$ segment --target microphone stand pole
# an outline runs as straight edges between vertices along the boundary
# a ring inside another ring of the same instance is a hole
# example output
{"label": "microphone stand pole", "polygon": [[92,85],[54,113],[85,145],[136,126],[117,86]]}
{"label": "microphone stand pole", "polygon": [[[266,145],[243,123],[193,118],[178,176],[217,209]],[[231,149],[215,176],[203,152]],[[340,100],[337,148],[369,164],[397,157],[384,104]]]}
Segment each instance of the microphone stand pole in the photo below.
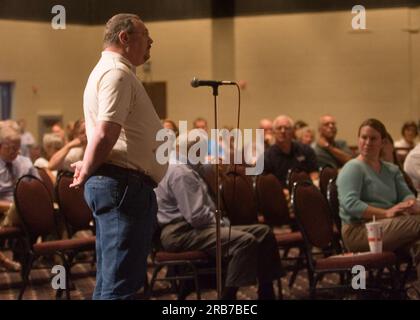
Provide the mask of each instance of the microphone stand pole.
{"label": "microphone stand pole", "polygon": [[222,257],[221,234],[221,214],[220,203],[219,176],[219,145],[218,122],[218,110],[217,106],[218,86],[217,84],[212,85],[213,90],[214,102],[215,127],[216,133],[216,139],[215,143],[216,153],[216,188],[216,210],[215,214],[216,222],[216,269],[217,297],[220,301],[222,294]]}

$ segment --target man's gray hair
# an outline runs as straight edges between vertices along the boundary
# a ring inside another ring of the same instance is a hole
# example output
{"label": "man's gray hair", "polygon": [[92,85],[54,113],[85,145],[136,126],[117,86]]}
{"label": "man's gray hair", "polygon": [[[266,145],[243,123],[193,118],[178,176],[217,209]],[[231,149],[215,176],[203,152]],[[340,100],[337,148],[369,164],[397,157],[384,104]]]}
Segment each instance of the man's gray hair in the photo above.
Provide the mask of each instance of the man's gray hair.
{"label": "man's gray hair", "polygon": [[277,125],[277,123],[284,119],[288,121],[289,122],[291,127],[293,128],[294,126],[294,122],[292,118],[286,115],[280,115],[276,117],[273,122],[273,129],[275,129]]}
{"label": "man's gray hair", "polygon": [[50,148],[54,148],[58,150],[62,148],[64,144],[64,143],[61,137],[58,135],[54,133],[45,133],[43,137],[43,148],[46,149],[52,147]]}
{"label": "man's gray hair", "polygon": [[4,142],[5,140],[9,140],[20,139],[21,135],[20,132],[19,127],[15,121],[7,120],[5,121],[0,121],[0,144]]}
{"label": "man's gray hair", "polygon": [[104,47],[111,45],[119,45],[119,33],[123,31],[130,33],[134,31],[134,25],[133,20],[140,20],[140,17],[138,15],[126,13],[121,13],[114,16],[110,18],[106,24],[104,35],[104,39],[103,41]]}

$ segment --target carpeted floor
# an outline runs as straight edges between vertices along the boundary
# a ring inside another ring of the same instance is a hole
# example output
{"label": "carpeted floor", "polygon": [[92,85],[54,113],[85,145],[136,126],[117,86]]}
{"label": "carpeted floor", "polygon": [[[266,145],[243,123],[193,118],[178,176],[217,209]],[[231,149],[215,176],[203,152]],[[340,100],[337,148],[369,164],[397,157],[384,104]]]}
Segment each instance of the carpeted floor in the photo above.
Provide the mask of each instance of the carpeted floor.
{"label": "carpeted floor", "polygon": [[[71,299],[79,300],[84,299],[91,299],[92,294],[95,283],[95,267],[90,264],[91,258],[85,257],[84,263],[80,263],[74,266],[72,270],[73,287],[71,293]],[[40,268],[44,265],[39,264],[37,269],[31,271],[31,283],[25,291],[24,299],[31,300],[48,300],[55,299],[55,295],[56,291],[52,288],[51,282],[52,278],[55,274],[51,274],[51,267],[47,268]],[[308,281],[306,271],[301,271],[298,275],[295,283],[292,288],[288,288],[288,283],[291,273],[281,279],[283,298],[297,300],[308,299]],[[16,299],[21,283],[21,278],[19,273],[13,273],[0,271],[0,300],[11,300]],[[156,282],[154,289],[154,293],[151,299],[164,300],[176,300],[177,296],[171,289],[169,282]],[[253,300],[257,298],[257,290],[255,286],[241,288],[238,294],[238,299],[245,300]],[[332,294],[332,292],[327,292],[320,295],[320,299],[360,299],[360,295],[348,294]],[[202,299],[207,300],[215,300],[217,296],[215,289],[202,289]],[[335,275],[325,276],[320,285],[321,287],[331,285],[338,282],[338,276]],[[410,299],[418,299],[415,293],[409,290],[408,295]],[[195,292],[187,295],[187,299],[196,299]],[[150,266],[148,273],[150,279],[152,271]],[[364,296],[363,299],[371,299],[373,298]],[[160,273],[164,275],[165,270]]]}

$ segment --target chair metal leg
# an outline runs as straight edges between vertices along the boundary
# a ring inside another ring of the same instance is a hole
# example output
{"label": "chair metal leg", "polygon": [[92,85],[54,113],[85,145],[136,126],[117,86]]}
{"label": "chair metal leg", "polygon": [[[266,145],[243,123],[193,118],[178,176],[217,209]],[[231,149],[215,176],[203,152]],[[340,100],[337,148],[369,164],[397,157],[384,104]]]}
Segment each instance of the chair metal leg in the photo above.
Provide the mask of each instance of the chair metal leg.
{"label": "chair metal leg", "polygon": [[29,253],[23,266],[22,271],[22,277],[23,279],[22,286],[18,295],[18,300],[22,300],[24,292],[26,288],[29,281],[29,275],[32,268],[32,266],[34,259],[34,255],[31,253]]}
{"label": "chair metal leg", "polygon": [[397,297],[397,299],[404,299],[405,293],[404,289],[405,283],[401,282],[400,281],[400,273],[399,268],[394,268],[393,266],[389,266],[391,267],[388,267],[390,273],[392,290],[393,296]]}
{"label": "chair metal leg", "polygon": [[147,295],[150,300],[151,295],[152,296],[154,284],[155,283],[158,272],[164,267],[162,266],[155,266],[150,283],[149,289]]}
{"label": "chair metal leg", "polygon": [[[66,294],[66,298],[67,300],[71,300],[70,294],[71,288],[71,260],[69,262],[66,258],[64,254],[63,253],[62,257],[64,265],[66,272],[66,278],[65,276],[66,284],[66,290],[65,288]],[[71,256],[69,259],[72,259]]]}
{"label": "chair metal leg", "polygon": [[56,291],[56,299],[61,299],[63,292],[64,291],[65,291],[66,297],[67,300],[71,300],[71,296],[70,295],[72,283],[71,282],[71,262],[74,256],[70,254],[67,259],[64,253],[58,251],[57,255],[60,256],[63,265],[65,269],[65,289],[58,288]]}
{"label": "chair metal leg", "polygon": [[197,300],[201,300],[201,294],[199,284],[198,277],[198,273],[197,269],[195,265],[191,264],[192,270],[193,270],[194,278],[195,287],[197,296]]}
{"label": "chair metal leg", "polygon": [[278,300],[283,300],[282,285],[281,278],[279,278],[278,280],[277,278],[278,290]]}
{"label": "chair metal leg", "polygon": [[300,248],[299,250],[299,256],[297,259],[294,267],[293,272],[289,281],[289,288],[292,288],[295,281],[300,270],[303,268],[304,264],[303,262],[305,258],[302,250]]}
{"label": "chair metal leg", "polygon": [[315,300],[316,300],[316,290],[317,280],[317,276],[315,275],[308,269],[309,287],[309,289],[310,299]]}
{"label": "chair metal leg", "polygon": [[145,297],[149,291],[149,281],[147,271],[146,271],[144,279],[143,290]]}
{"label": "chair metal leg", "polygon": [[413,267],[413,263],[410,259],[407,263],[406,268],[403,273],[401,270],[401,267],[398,267],[399,274],[402,275],[401,284],[401,289],[404,290],[406,284],[410,273]]}

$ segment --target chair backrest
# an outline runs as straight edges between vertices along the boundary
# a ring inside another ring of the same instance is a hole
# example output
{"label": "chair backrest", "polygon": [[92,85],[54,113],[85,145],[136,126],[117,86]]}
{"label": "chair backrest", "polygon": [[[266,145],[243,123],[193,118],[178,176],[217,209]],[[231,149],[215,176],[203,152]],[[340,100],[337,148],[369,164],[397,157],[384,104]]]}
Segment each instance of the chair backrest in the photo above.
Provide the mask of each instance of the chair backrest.
{"label": "chair backrest", "polygon": [[405,181],[410,190],[412,191],[417,199],[418,193],[410,176],[403,170],[401,170],[402,173]]}
{"label": "chair backrest", "polygon": [[14,199],[18,213],[22,221],[24,230],[33,242],[38,238],[38,237],[56,233],[56,226],[54,212],[53,202],[48,189],[42,181],[34,176],[30,175],[25,175],[19,179],[16,185],[14,193]]}
{"label": "chair backrest", "polygon": [[[208,188],[210,195],[213,199],[216,199],[216,194],[217,190],[216,185],[216,165],[214,164],[204,164],[199,167],[197,171],[201,177],[205,182]],[[219,172],[219,177],[221,177],[223,173]],[[219,183],[221,182],[221,178],[219,178]],[[221,169],[220,166],[219,169]]]}
{"label": "chair backrest", "polygon": [[393,149],[396,155],[397,161],[402,167],[408,154],[411,150],[413,148],[409,147],[397,147]]}
{"label": "chair backrest", "polygon": [[336,178],[334,178],[329,181],[327,188],[327,198],[329,205],[333,221],[337,228],[340,233],[341,231],[342,222],[339,214],[339,205],[338,192],[336,182]]}
{"label": "chair backrest", "polygon": [[329,166],[325,166],[320,170],[319,187],[322,194],[326,197],[327,197],[327,189],[329,181],[336,178],[338,174],[338,170],[335,168]]}
{"label": "chair backrest", "polygon": [[287,179],[286,185],[290,192],[291,192],[294,184],[296,182],[311,181],[311,179],[308,173],[297,168],[293,168],[288,170]]}
{"label": "chair backrest", "polygon": [[271,226],[281,226],[290,223],[289,207],[283,191],[283,184],[272,174],[265,174],[258,176],[256,183],[256,193],[259,212],[264,216],[265,223]]}
{"label": "chair backrest", "polygon": [[55,200],[54,187],[54,183],[51,179],[47,172],[44,168],[38,168],[37,166],[37,170],[41,180],[44,183],[48,190],[53,200]]}
{"label": "chair backrest", "polygon": [[93,219],[92,213],[85,201],[83,188],[70,188],[69,186],[73,180],[73,174],[68,172],[62,172],[57,179],[57,185],[56,187],[57,195],[60,211],[64,218],[72,234],[80,230],[87,230],[91,228],[90,224]]}
{"label": "chair backrest", "polygon": [[324,197],[316,186],[308,182],[296,182],[293,187],[292,192],[292,204],[297,221],[305,240],[308,246],[314,246],[322,249],[331,247],[335,244],[334,241],[333,224],[329,206],[325,197]]}
{"label": "chair backrest", "polygon": [[250,179],[245,176],[234,173],[230,173],[223,179],[222,186],[222,190],[221,195],[227,214],[232,225],[245,225],[258,223],[257,212],[257,207],[252,187],[250,181]]}

